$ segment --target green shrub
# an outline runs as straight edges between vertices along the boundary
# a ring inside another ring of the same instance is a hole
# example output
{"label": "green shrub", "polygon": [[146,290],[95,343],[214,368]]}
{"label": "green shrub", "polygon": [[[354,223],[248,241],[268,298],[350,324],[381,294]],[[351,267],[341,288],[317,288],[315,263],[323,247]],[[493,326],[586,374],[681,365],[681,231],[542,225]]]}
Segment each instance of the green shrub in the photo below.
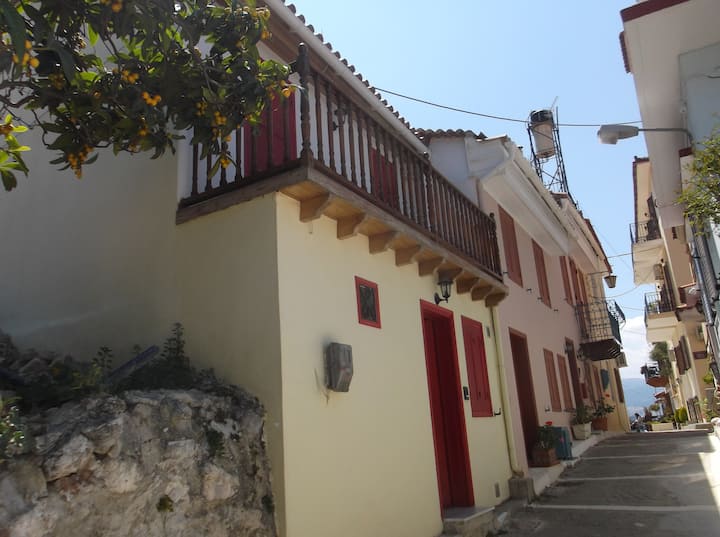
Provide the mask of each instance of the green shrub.
{"label": "green shrub", "polygon": [[685,407],[681,407],[677,409],[676,408],[674,415],[675,421],[679,423],[684,423],[688,421],[688,413],[686,408]]}

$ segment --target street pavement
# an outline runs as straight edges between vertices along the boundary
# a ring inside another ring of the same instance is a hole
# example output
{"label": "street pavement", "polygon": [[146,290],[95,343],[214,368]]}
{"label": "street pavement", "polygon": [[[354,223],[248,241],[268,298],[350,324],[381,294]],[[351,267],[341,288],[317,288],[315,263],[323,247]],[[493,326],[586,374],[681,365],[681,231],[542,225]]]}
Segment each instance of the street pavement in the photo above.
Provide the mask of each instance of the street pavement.
{"label": "street pavement", "polygon": [[705,537],[720,536],[720,442],[713,436],[700,431],[677,431],[664,433],[634,433],[608,438],[587,451],[576,465],[565,470],[557,481],[533,504],[515,511],[502,534],[506,537]]}

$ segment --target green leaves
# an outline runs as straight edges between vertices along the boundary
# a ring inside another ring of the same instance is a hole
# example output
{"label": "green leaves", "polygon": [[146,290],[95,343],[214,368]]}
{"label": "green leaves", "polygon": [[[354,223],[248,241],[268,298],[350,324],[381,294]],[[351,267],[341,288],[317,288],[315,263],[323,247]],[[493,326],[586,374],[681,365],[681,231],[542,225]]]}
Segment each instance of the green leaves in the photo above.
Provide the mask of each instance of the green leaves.
{"label": "green leaves", "polygon": [[[0,34],[10,35],[10,40],[0,41],[0,113],[13,112],[13,101],[43,117],[39,126],[44,132],[47,146],[61,154],[52,163],[71,168],[80,178],[83,166],[95,161],[95,148],[112,147],[115,152],[151,151],[154,158],[173,148],[174,130],[184,131],[202,147],[203,155],[218,155],[212,171],[228,160],[222,143],[243,121],[257,119],[270,95],[281,96],[294,88],[285,82],[290,72],[287,66],[260,58],[256,43],[269,36],[267,25],[269,10],[255,7],[254,2],[231,2],[229,7],[209,6],[205,0],[80,0],[66,1],[54,0],[22,1],[0,0]],[[28,171],[18,154],[26,149],[13,136],[0,145],[0,174],[6,189],[15,188],[15,171]]]}
{"label": "green leaves", "polygon": [[710,136],[697,145],[693,154],[693,161],[690,168],[691,178],[683,184],[683,190],[677,201],[684,206],[684,214],[700,233],[706,231],[709,224],[720,224],[720,128],[716,128]]}

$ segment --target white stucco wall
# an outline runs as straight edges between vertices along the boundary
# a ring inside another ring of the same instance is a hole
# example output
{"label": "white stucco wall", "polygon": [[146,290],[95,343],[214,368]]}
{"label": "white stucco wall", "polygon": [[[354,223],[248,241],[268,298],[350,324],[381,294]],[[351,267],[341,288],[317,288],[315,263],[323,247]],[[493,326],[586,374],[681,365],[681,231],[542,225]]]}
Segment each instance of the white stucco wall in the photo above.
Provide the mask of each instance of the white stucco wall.
{"label": "white stucco wall", "polygon": [[58,156],[43,149],[38,135],[28,131],[20,139],[33,148],[26,158],[32,170],[28,178],[18,175],[19,185],[15,190],[0,194],[0,243],[3,247],[0,268],[0,327],[11,335],[19,345],[72,353],[79,358],[90,359],[101,345],[109,345],[121,354],[129,351],[133,344],[145,345],[157,342],[169,333],[175,307],[175,266],[172,260],[175,252],[176,162],[170,154],[154,161],[143,155],[113,157],[112,151],[104,151],[97,162],[85,168],[83,180],[76,180],[71,170],[61,172],[47,162]]}
{"label": "white stucco wall", "polygon": [[[413,537],[435,537],[442,529],[430,415],[420,307],[420,299],[431,300],[436,288],[434,276],[419,277],[416,264],[397,268],[392,250],[371,256],[365,235],[337,241],[335,222],[324,217],[307,224],[299,221],[299,207],[296,201],[278,194],[278,243],[282,356],[283,430],[285,445],[285,485],[288,535],[343,536],[391,535]],[[472,419],[469,400],[464,405],[475,498],[477,505],[494,505],[507,498],[510,470],[502,416]],[[321,386],[323,375],[323,348],[333,340],[353,347],[355,372],[349,393],[325,393]],[[472,302],[468,295],[453,294],[447,306],[454,314],[461,383],[468,385],[460,316],[465,315],[489,326],[489,312],[482,302]],[[354,275],[378,283],[382,329],[358,324]],[[486,336],[485,341],[494,408],[502,407],[493,339]],[[494,484],[499,483],[501,497],[495,497]]]}

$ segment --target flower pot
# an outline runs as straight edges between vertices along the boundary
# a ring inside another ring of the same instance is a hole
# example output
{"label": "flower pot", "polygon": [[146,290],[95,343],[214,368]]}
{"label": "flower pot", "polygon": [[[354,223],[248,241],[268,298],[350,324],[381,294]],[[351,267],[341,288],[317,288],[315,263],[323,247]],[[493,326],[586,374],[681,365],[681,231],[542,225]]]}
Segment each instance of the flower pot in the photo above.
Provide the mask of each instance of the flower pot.
{"label": "flower pot", "polygon": [[606,415],[602,417],[597,417],[592,420],[592,429],[600,431],[608,431],[608,419]]}
{"label": "flower pot", "polygon": [[581,424],[576,424],[572,425],[572,429],[573,437],[577,440],[584,440],[590,437],[592,432],[592,428],[591,423],[583,423]]}
{"label": "flower pot", "polygon": [[559,463],[556,454],[555,448],[543,448],[539,446],[534,446],[532,453],[532,466],[539,467],[547,467],[555,465]]}

